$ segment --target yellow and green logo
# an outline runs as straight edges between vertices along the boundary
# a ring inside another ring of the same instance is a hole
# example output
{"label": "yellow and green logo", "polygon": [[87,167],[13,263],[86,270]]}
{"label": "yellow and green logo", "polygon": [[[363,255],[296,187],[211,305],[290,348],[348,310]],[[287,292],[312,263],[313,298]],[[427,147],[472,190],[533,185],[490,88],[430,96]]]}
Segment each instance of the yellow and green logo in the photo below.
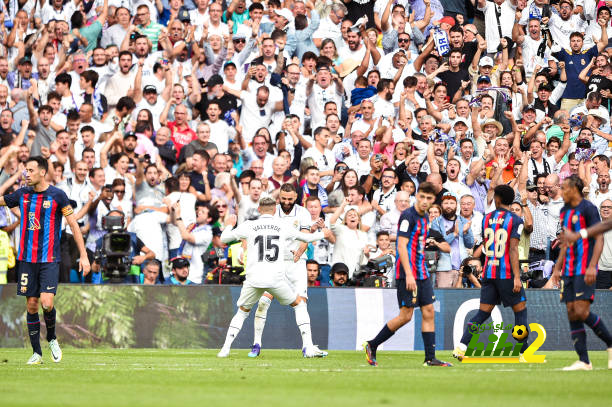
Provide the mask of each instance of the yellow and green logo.
{"label": "yellow and green logo", "polygon": [[[527,338],[529,331],[524,325],[513,325],[503,323],[490,324],[471,325],[470,329],[472,337],[467,347],[462,363],[545,363],[545,355],[537,355],[533,354],[542,346],[546,339],[546,332],[543,326],[537,323],[529,323],[529,329],[538,335],[521,356],[520,352],[523,346],[522,341]],[[510,331],[513,338],[518,342],[509,341],[510,334],[504,331]]]}

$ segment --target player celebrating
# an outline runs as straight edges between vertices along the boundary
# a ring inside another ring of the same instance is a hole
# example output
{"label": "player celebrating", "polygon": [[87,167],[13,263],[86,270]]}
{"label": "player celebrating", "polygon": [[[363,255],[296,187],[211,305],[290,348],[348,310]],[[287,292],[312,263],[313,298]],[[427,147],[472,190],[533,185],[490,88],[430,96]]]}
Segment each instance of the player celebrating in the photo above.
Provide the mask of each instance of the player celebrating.
{"label": "player celebrating", "polygon": [[[511,306],[515,316],[515,325],[523,325],[528,328],[525,290],[521,284],[518,254],[518,246],[523,227],[523,221],[508,208],[514,200],[514,190],[506,184],[495,187],[494,192],[494,199],[496,210],[486,215],[483,221],[483,252],[485,256],[484,271],[480,297],[480,307],[477,313],[467,325],[460,342],[453,352],[453,356],[460,360],[464,357],[467,346],[471,338],[470,326],[483,324],[490,316],[495,305],[502,303],[506,307]],[[528,345],[527,339],[524,339],[521,354],[527,349]]]}
{"label": "player celebrating", "polygon": [[283,305],[291,305],[295,312],[296,321],[302,337],[303,343],[302,353],[304,357],[323,357],[328,354],[312,344],[310,321],[306,303],[289,284],[286,279],[283,260],[287,251],[284,243],[288,240],[296,239],[305,242],[311,242],[322,239],[331,233],[329,230],[312,234],[301,233],[273,216],[276,210],[276,201],[272,198],[266,197],[259,200],[259,211],[261,215],[257,220],[246,221],[233,230],[231,229],[236,223],[236,217],[232,215],[227,217],[226,226],[221,236],[221,240],[226,243],[241,239],[246,239],[247,249],[246,279],[243,285],[237,304],[239,308],[230,323],[224,344],[217,357],[228,357],[231,345],[249,314],[251,309],[266,291],[272,295]]}
{"label": "player celebrating", "polygon": [[612,370],[612,337],[600,317],[589,310],[594,298],[594,292],[598,261],[603,249],[603,236],[599,234],[587,234],[585,228],[594,225],[600,221],[598,210],[590,201],[583,199],[582,193],[584,186],[583,182],[576,174],[564,179],[562,186],[562,194],[565,204],[561,211],[560,216],[562,227],[566,230],[566,234],[579,232],[580,237],[575,245],[562,247],[553,271],[553,284],[558,284],[561,277],[561,301],[566,303],[572,338],[579,360],[563,369],[567,371],[580,370],[592,370],[592,365],[589,360],[586,343],[585,323],[591,328],[600,339],[606,343],[608,355],[608,368]]}
{"label": "player celebrating", "polygon": [[[308,243],[291,240],[286,242],[287,249],[284,267],[286,272],[286,276],[289,282],[303,301],[307,301],[307,283],[306,260],[305,251]],[[275,216],[282,219],[293,226],[297,230],[309,229],[312,222],[310,218],[310,213],[304,208],[296,204],[297,198],[297,193],[295,188],[292,184],[286,183],[281,186],[279,196],[280,204],[277,205]],[[262,336],[266,321],[267,312],[273,298],[272,294],[264,293],[264,295],[260,298],[255,316],[254,327],[254,342],[248,357],[255,357],[259,356],[261,350]]]}
{"label": "player celebrating", "polygon": [[377,348],[388,339],[399,329],[411,320],[415,307],[420,306],[422,314],[422,335],[425,348],[425,366],[453,366],[435,358],[435,331],[434,318],[435,314],[433,304],[435,300],[434,292],[425,261],[424,251],[429,228],[428,211],[435,199],[436,193],[433,185],[428,182],[424,182],[419,185],[415,205],[402,213],[398,222],[399,226],[397,236],[397,251],[399,257],[396,261],[397,296],[400,309],[399,315],[388,322],[381,330],[375,338],[363,344],[368,363],[373,366],[377,366],[376,355]]}
{"label": "player celebrating", "polygon": [[58,363],[62,358],[62,352],[55,335],[56,311],[54,307],[54,297],[59,282],[60,238],[62,215],[66,218],[80,253],[79,269],[86,275],[90,272],[90,267],[80,229],[74,217],[73,210],[65,193],[61,190],[48,184],[45,179],[48,169],[48,163],[44,158],[38,156],[27,159],[25,172],[28,186],[0,198],[0,205],[11,207],[19,206],[21,214],[20,239],[18,254],[17,295],[26,296],[27,322],[30,341],[34,352],[26,364],[43,364],[40,340],[39,299],[42,306],[47,332],[47,338],[53,361]]}

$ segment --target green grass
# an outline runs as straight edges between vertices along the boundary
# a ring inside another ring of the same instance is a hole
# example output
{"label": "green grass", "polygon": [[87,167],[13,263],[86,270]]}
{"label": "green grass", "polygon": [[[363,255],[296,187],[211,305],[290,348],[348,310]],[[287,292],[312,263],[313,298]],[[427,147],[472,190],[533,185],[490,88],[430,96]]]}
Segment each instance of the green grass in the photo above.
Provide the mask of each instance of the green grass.
{"label": "green grass", "polygon": [[[303,359],[299,350],[264,350],[258,359],[249,359],[246,350],[233,350],[229,359],[216,359],[216,350],[164,350],[64,349],[64,360],[58,364],[51,362],[48,349],[44,349],[44,365],[26,367],[25,362],[31,354],[27,349],[0,349],[0,402],[1,406],[164,406],[310,406],[370,406],[385,405],[454,407],[467,405],[500,406],[520,406],[551,405],[560,406],[603,405],[610,401],[612,372],[608,370],[606,352],[590,352],[594,368],[593,372],[564,372],[559,369],[577,359],[574,352],[546,352],[548,363],[535,365],[462,365],[458,363],[452,368],[422,368],[423,352],[378,352],[379,368],[369,367],[362,352],[334,351],[325,359]],[[438,358],[451,361],[450,352],[438,352]]]}

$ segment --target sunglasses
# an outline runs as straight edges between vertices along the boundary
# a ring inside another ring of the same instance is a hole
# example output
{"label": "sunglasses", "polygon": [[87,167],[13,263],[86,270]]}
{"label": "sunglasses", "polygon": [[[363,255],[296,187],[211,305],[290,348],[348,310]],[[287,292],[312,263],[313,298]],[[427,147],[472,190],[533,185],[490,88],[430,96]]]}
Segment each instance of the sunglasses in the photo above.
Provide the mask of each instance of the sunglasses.
{"label": "sunglasses", "polygon": [[124,194],[125,192],[125,190],[114,190],[113,192],[117,194]]}
{"label": "sunglasses", "polygon": [[239,38],[237,39],[233,39],[233,42],[236,43],[245,43],[246,41],[245,39]]}
{"label": "sunglasses", "polygon": [[225,204],[218,204],[220,205],[215,205],[216,208],[226,208],[229,206]]}
{"label": "sunglasses", "polygon": [[410,42],[410,39],[408,38],[399,38],[398,41],[398,43],[405,43]]}

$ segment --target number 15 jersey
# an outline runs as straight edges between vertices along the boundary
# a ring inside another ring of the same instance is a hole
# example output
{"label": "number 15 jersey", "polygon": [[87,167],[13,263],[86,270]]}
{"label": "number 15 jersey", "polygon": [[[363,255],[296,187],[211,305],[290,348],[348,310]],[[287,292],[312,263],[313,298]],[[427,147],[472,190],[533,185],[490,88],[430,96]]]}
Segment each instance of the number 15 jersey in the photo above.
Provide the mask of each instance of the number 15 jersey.
{"label": "number 15 jersey", "polygon": [[242,223],[232,230],[229,226],[225,228],[220,239],[225,243],[240,239],[246,239],[247,245],[246,279],[250,285],[256,288],[275,288],[285,280],[285,266],[284,259],[288,249],[286,240],[299,240],[305,242],[311,242],[325,238],[322,231],[311,234],[299,232],[290,224],[270,215],[262,215],[258,219]]}
{"label": "number 15 jersey", "polygon": [[482,232],[483,240],[483,252],[485,256],[484,271],[484,278],[489,279],[509,279],[513,278],[512,269],[510,259],[510,239],[513,238],[519,239],[523,229],[523,222],[521,218],[509,211],[504,209],[498,209],[484,216]]}

